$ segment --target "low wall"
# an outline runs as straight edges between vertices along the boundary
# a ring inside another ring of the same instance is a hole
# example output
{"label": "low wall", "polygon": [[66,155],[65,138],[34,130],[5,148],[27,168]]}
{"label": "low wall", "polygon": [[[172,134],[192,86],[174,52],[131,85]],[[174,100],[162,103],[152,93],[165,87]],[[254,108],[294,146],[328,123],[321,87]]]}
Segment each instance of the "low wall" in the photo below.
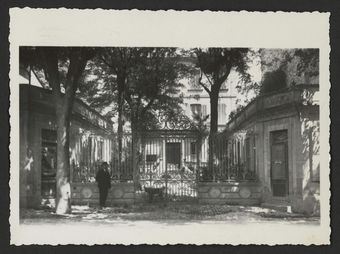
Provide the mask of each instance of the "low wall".
{"label": "low wall", "polygon": [[[96,183],[71,183],[71,192],[72,197],[71,201],[73,205],[82,205],[86,204],[99,205],[99,191],[98,187]],[[116,204],[130,204],[134,203],[134,187],[133,183],[112,183],[108,195],[106,203],[108,206]]]}
{"label": "low wall", "polygon": [[198,197],[199,203],[204,204],[227,204],[250,205],[259,205],[261,202],[261,184],[256,182],[224,182],[220,183],[206,182],[199,182],[198,185]]}

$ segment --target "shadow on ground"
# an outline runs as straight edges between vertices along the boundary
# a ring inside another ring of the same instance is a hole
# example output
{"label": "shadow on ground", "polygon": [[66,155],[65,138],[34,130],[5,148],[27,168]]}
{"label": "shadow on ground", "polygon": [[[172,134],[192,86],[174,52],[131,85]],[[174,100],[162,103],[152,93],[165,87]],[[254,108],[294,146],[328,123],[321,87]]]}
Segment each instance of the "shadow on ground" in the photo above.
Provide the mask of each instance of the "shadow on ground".
{"label": "shadow on ground", "polygon": [[239,224],[256,222],[271,222],[275,221],[280,222],[284,221],[294,223],[319,224],[319,217],[309,217],[302,214],[287,213],[266,208],[251,206],[210,205],[189,204],[177,203],[162,203],[160,204],[139,204],[127,206],[117,206],[100,209],[98,207],[80,206],[72,206],[72,213],[65,215],[56,215],[52,209],[46,209],[34,210],[32,209],[22,210],[20,214],[20,222],[24,224],[47,223],[51,223],[55,224],[62,223],[78,223],[80,222],[92,224],[111,223],[124,223],[136,221],[154,221],[159,223],[182,224],[204,221],[226,222],[234,222]]}

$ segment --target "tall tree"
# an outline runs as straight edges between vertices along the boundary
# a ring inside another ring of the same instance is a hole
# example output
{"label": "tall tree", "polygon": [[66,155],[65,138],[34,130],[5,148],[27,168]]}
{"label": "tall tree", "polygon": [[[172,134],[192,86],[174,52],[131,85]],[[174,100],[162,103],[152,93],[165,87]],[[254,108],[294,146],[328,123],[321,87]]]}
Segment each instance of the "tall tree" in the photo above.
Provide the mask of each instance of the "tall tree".
{"label": "tall tree", "polygon": [[93,56],[94,50],[89,48],[77,47],[66,48],[58,47],[36,47],[34,48],[21,48],[20,53],[21,62],[28,63],[42,69],[49,86],[52,90],[56,112],[57,136],[57,161],[56,184],[57,193],[56,194],[56,214],[63,214],[71,212],[70,198],[71,193],[69,181],[70,170],[69,149],[69,131],[71,114],[76,92],[82,75],[88,60]]}
{"label": "tall tree", "polygon": [[140,138],[140,133],[149,128],[155,128],[156,119],[160,112],[167,113],[169,116],[175,112],[179,113],[181,108],[180,105],[182,98],[177,96],[182,86],[179,82],[180,79],[185,72],[185,68],[179,61],[179,56],[177,55],[176,48],[144,48],[139,50],[139,54],[140,60],[138,64],[134,66],[133,70],[128,78],[128,86],[125,93],[125,100],[129,107],[129,118],[131,125],[132,136],[133,172],[135,183],[138,184],[137,149]]}
{"label": "tall tree", "polygon": [[201,71],[201,75],[199,79],[199,83],[208,94],[210,98],[210,123],[209,146],[209,156],[208,163],[210,170],[214,171],[214,140],[218,130],[218,103],[219,93],[223,83],[227,80],[230,73],[233,69],[239,73],[241,78],[246,82],[250,79],[250,75],[247,73],[248,65],[247,54],[250,50],[246,48],[210,48],[204,49],[198,48],[194,50],[197,57],[197,65]]}
{"label": "tall tree", "polygon": [[131,69],[134,65],[138,64],[140,53],[138,48],[114,47],[109,48],[103,48],[100,55],[100,60],[109,68],[109,72],[115,75],[116,79],[116,83],[111,83],[112,90],[116,90],[117,94],[117,98],[118,126],[117,130],[118,138],[118,167],[121,168],[122,156],[122,150],[123,128],[123,113],[125,101],[124,99],[125,93],[127,86],[127,79],[130,73]]}
{"label": "tall tree", "polygon": [[[158,116],[160,112],[167,114],[170,118],[174,118],[180,114],[181,109],[180,104],[183,98],[173,95],[178,95],[181,85],[179,82],[182,76],[187,74],[187,69],[181,62],[176,48],[105,48],[99,58],[95,58],[90,71],[90,75],[95,76],[81,92],[91,104],[100,110],[110,105],[115,107],[114,111],[118,114],[118,141],[119,151],[121,151],[121,141],[123,134],[123,122],[122,118],[130,122],[132,136],[133,158],[133,175],[136,183],[138,183],[136,159],[137,147],[140,141],[140,137],[139,133],[148,129],[153,129],[158,127]],[[113,115],[108,112],[108,116]],[[124,78],[120,77],[122,74]]]}

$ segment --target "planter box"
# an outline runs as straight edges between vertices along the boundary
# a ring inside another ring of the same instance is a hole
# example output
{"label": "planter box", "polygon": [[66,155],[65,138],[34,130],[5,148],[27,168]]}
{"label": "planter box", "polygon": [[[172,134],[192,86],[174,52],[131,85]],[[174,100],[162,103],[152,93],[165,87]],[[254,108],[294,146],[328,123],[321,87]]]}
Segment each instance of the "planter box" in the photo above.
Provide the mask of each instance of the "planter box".
{"label": "planter box", "polygon": [[260,205],[261,201],[262,194],[261,196],[262,185],[257,182],[219,182],[221,183],[213,182],[199,182],[198,185],[198,197],[199,203],[204,204],[227,204],[250,205]]}
{"label": "planter box", "polygon": [[[73,205],[84,205],[88,204],[95,205],[99,205],[99,191],[97,183],[71,183],[71,194],[72,196],[71,201]],[[112,183],[108,195],[106,203],[108,206],[116,204],[130,204],[134,203],[134,187],[133,183]]]}

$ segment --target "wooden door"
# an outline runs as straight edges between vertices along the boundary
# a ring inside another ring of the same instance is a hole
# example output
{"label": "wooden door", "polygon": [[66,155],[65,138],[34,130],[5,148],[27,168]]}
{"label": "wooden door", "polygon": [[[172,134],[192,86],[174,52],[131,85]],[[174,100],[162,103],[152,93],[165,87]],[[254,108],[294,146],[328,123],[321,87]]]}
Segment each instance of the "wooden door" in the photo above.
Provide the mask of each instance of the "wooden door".
{"label": "wooden door", "polygon": [[272,132],[271,139],[271,181],[273,196],[283,197],[288,195],[288,171],[287,140],[287,130],[281,131]]}

